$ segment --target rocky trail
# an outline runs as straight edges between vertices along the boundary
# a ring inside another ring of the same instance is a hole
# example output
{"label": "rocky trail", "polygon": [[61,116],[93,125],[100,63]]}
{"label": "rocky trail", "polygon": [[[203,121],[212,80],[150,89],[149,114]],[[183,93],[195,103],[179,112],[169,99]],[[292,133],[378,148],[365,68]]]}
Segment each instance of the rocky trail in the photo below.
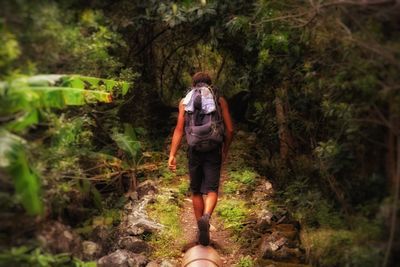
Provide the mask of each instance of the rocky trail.
{"label": "rocky trail", "polygon": [[[180,168],[175,174],[168,171],[163,161],[143,167],[147,172],[135,192],[129,194],[121,212],[122,216],[118,224],[113,225],[107,222],[107,218],[93,219],[94,228],[91,233],[81,236],[73,229],[59,223],[48,223],[38,234],[38,240],[42,240],[43,246],[54,252],[72,251],[74,255],[84,260],[96,261],[99,267],[126,267],[130,266],[165,267],[180,266],[184,253],[196,241],[197,227],[188,188],[188,177],[186,167],[186,158],[183,148],[179,155]],[[285,207],[274,202],[275,193],[271,182],[256,172],[254,167],[256,163],[253,152],[256,146],[254,134],[239,131],[232,145],[228,162],[223,166],[219,200],[211,219],[211,245],[219,254],[225,266],[241,266],[296,267],[305,266],[307,256],[300,243],[300,224],[292,218]]]}

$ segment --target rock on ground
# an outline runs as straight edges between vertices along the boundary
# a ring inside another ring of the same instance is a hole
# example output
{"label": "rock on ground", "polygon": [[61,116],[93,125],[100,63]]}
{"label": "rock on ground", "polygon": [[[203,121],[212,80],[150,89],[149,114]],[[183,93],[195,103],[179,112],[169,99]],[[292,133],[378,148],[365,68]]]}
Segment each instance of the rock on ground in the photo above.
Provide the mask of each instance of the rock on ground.
{"label": "rock on ground", "polygon": [[156,261],[152,261],[150,262],[145,266],[148,267],[160,267],[160,266]]}
{"label": "rock on ground", "polygon": [[147,215],[146,208],[147,204],[154,200],[154,197],[149,195],[145,195],[137,204],[131,201],[125,205],[124,209],[125,209],[124,216],[122,221],[119,227],[119,231],[122,233],[126,233],[129,235],[140,235],[144,233],[153,233],[163,228],[164,226],[149,219]]}
{"label": "rock on ground", "polygon": [[98,244],[94,242],[90,241],[83,241],[82,244],[83,252],[82,250],[83,256],[83,258],[86,260],[94,260],[101,256],[102,251],[102,247]]}
{"label": "rock on ground", "polygon": [[154,194],[158,192],[155,181],[150,180],[146,180],[138,185],[136,192],[137,192],[139,200],[140,199],[142,198],[146,195],[150,195]]}
{"label": "rock on ground", "polygon": [[134,253],[127,250],[120,249],[116,251],[99,259],[97,263],[99,267],[145,267],[148,261],[146,257],[143,255]]}
{"label": "rock on ground", "polygon": [[292,232],[294,227],[287,227],[290,228],[288,232],[282,232],[277,230],[273,230],[273,232],[265,234],[262,239],[260,246],[259,251],[261,258],[295,263],[300,263],[305,261],[304,253],[298,248],[298,243],[296,239],[298,238],[297,232],[295,233]]}
{"label": "rock on ground", "polygon": [[37,238],[41,244],[42,247],[46,249],[55,254],[68,252],[73,254],[74,256],[81,257],[82,251],[82,247],[81,240],[80,236],[76,233],[68,226],[61,223],[57,221],[53,221],[45,224],[37,233]]}
{"label": "rock on ground", "polygon": [[121,237],[118,242],[118,246],[123,249],[126,249],[135,253],[140,253],[144,252],[145,253],[150,252],[151,248],[146,242],[136,237],[132,236],[123,236],[125,237]]}

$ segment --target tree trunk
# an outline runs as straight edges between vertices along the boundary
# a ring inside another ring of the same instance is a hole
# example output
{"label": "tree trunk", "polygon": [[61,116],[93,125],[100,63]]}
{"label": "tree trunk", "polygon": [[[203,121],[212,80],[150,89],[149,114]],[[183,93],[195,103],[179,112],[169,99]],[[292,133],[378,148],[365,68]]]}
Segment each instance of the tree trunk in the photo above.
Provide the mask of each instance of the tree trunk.
{"label": "tree trunk", "polygon": [[386,165],[386,171],[388,179],[387,181],[388,188],[391,193],[394,191],[397,177],[396,174],[397,169],[396,163],[398,160],[397,155],[399,154],[395,147],[399,147],[398,141],[400,133],[400,116],[395,114],[394,108],[389,108],[389,112],[390,112],[388,120],[389,125],[387,135],[386,146],[387,144]]}
{"label": "tree trunk", "polygon": [[393,252],[400,251],[399,247],[395,245],[398,241],[398,204],[400,196],[400,115],[396,115],[396,108],[392,106],[389,109],[389,117],[387,143],[387,157],[386,159],[389,191],[391,194],[393,203],[392,203],[390,227],[389,237],[382,266],[384,267],[388,266],[391,262],[393,263],[397,260],[398,254]]}
{"label": "tree trunk", "polygon": [[280,156],[282,160],[286,161],[289,155],[290,149],[293,149],[293,140],[290,133],[288,126],[287,119],[287,115],[289,108],[287,93],[288,84],[285,82],[282,87],[278,88],[277,87],[275,99],[276,116],[278,128],[278,132],[280,144]]}
{"label": "tree trunk", "polygon": [[386,173],[388,178],[387,181],[388,191],[390,191],[393,189],[392,185],[394,184],[395,170],[396,166],[395,165],[396,159],[395,161],[396,155],[395,147],[396,143],[396,137],[391,129],[389,127],[387,134],[387,138],[386,142],[387,146],[386,159]]}
{"label": "tree trunk", "polygon": [[398,212],[398,204],[400,192],[400,135],[397,134],[396,139],[397,145],[394,149],[398,148],[395,154],[396,158],[394,161],[395,172],[393,174],[392,183],[393,181],[392,188],[392,192],[393,200],[391,214],[389,238],[385,253],[384,261],[382,265],[384,267],[388,266],[388,265],[391,260],[390,258],[392,253],[392,262],[395,262],[394,257],[399,257],[392,252],[400,250],[398,247],[394,246],[394,242],[398,240],[397,228]]}

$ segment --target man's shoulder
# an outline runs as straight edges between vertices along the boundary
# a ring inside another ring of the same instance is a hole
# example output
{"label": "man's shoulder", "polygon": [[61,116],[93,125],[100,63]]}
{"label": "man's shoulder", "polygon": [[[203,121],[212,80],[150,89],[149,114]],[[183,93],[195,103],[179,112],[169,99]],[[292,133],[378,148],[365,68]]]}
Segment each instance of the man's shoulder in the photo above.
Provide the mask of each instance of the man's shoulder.
{"label": "man's shoulder", "polygon": [[178,105],[179,110],[184,109],[185,105],[184,104],[184,99],[181,99]]}

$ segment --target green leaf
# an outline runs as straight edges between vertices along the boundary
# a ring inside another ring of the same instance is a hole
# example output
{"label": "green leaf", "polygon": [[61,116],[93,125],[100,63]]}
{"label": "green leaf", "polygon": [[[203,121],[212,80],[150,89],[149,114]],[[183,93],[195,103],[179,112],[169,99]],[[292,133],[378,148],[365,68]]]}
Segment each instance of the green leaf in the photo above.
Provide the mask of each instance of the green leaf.
{"label": "green leaf", "polygon": [[[41,109],[54,108],[62,109],[68,106],[82,106],[91,103],[95,103],[99,102],[108,103],[112,102],[114,96],[125,95],[129,88],[129,83],[76,75],[38,75],[36,76],[19,78],[9,82],[0,82],[0,116],[16,116],[14,120],[5,125],[5,128],[13,132],[20,132],[32,125],[39,123],[39,113]],[[20,112],[23,114],[15,114]]]}
{"label": "green leaf", "polygon": [[16,89],[20,92],[36,92],[40,97],[41,102],[44,107],[52,107],[61,108],[67,105],[75,105],[79,106],[84,105],[88,103],[103,102],[108,103],[112,102],[112,97],[110,93],[105,92],[101,91],[87,90],[78,88],[56,87],[23,87]]}
{"label": "green leaf", "polygon": [[99,209],[102,210],[103,207],[102,202],[102,198],[100,193],[92,184],[91,187],[91,195],[92,195],[95,206]]}
{"label": "green leaf", "polygon": [[6,129],[10,131],[15,132],[17,133],[22,131],[28,127],[35,124],[39,123],[39,114],[38,110],[34,109],[36,110],[29,111],[24,114],[15,120],[6,125]]}
{"label": "green leaf", "polygon": [[8,95],[4,96],[0,99],[1,108],[0,109],[0,114],[7,115],[22,111],[29,111],[35,108],[64,108],[67,106],[80,106],[85,105],[88,103],[103,102],[108,103],[112,102],[112,97],[110,93],[104,92],[80,89],[76,88],[54,87],[24,87],[16,89],[11,89]]}
{"label": "green leaf", "polygon": [[137,160],[136,159],[141,148],[140,142],[132,139],[131,137],[125,134],[118,133],[114,133],[113,135],[112,133],[112,138],[116,143],[120,149],[127,153],[129,157],[135,160]]}
{"label": "green leaf", "polygon": [[125,123],[123,123],[124,129],[124,133],[125,135],[130,137],[132,140],[136,140],[138,139],[136,133],[135,129],[133,128],[131,124]]}
{"label": "green leaf", "polygon": [[40,187],[40,181],[38,176],[33,172],[29,166],[24,147],[25,143],[25,140],[4,130],[0,130],[0,168],[4,168],[10,175],[13,178],[17,197],[26,210],[28,214],[33,215],[41,214],[43,211],[43,204],[41,200]]}
{"label": "green leaf", "polygon": [[53,74],[49,74],[47,75],[37,75],[29,77],[21,78],[17,79],[12,83],[15,84],[26,84],[33,87],[34,86],[54,86],[66,75]]}

